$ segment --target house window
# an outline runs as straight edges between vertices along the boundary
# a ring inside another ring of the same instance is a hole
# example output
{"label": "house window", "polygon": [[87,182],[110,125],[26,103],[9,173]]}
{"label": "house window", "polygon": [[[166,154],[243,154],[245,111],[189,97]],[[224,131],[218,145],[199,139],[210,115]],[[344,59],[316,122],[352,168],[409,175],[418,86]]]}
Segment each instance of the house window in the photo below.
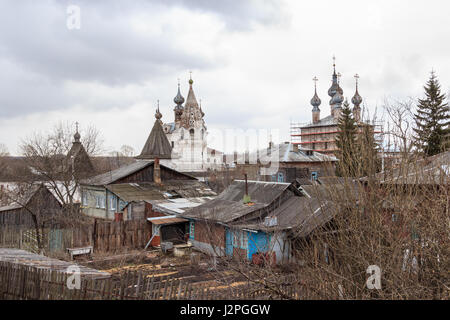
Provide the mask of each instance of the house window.
{"label": "house window", "polygon": [[132,220],[133,206],[133,205],[131,202],[128,206],[127,213],[127,218],[128,220]]}
{"label": "house window", "polygon": [[328,144],[326,141],[324,145],[324,150],[327,150],[328,148]]}
{"label": "house window", "polygon": [[194,239],[195,231],[195,226],[193,221],[190,222],[189,237],[193,239]]}
{"label": "house window", "polygon": [[312,145],[312,150],[316,150],[316,145],[314,142]]}
{"label": "house window", "polygon": [[110,210],[115,211],[117,207],[116,197],[112,195],[111,197],[110,195]]}
{"label": "house window", "polygon": [[248,235],[246,231],[241,231],[235,230],[233,233],[233,247],[237,248],[246,249],[247,249],[248,237]]}
{"label": "house window", "polygon": [[97,195],[96,198],[96,208],[106,209],[105,208],[105,196],[101,196]]}
{"label": "house window", "polygon": [[317,181],[318,177],[318,173],[314,171],[311,173],[311,180],[313,181]]}
{"label": "house window", "polygon": [[248,237],[248,235],[246,231],[241,231],[240,240],[241,240],[240,245],[241,248],[243,249],[247,249]]}
{"label": "house window", "polygon": [[86,207],[87,205],[88,207],[88,195],[86,191],[83,191],[82,196],[82,205]]}
{"label": "house window", "polygon": [[276,181],[280,182],[284,182],[284,177],[283,173],[279,172],[278,175],[278,180]]}

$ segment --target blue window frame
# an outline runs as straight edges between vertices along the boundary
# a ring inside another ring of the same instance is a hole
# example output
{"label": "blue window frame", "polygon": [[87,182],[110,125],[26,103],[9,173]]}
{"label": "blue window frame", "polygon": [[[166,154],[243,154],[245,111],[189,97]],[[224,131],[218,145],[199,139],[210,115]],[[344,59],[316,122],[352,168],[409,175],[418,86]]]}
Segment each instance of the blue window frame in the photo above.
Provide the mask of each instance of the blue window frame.
{"label": "blue window frame", "polygon": [[189,237],[192,239],[194,239],[195,232],[195,228],[194,221],[191,221],[190,224]]}

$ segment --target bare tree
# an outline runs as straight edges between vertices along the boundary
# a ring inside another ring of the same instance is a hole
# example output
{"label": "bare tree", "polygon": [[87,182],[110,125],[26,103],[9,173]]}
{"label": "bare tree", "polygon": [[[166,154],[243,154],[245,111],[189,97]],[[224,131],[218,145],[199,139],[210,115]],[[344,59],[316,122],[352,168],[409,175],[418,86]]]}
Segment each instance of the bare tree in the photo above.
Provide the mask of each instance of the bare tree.
{"label": "bare tree", "polygon": [[120,149],[120,152],[122,156],[127,157],[133,157],[135,155],[135,151],[134,148],[128,145],[122,145]]}
{"label": "bare tree", "polygon": [[404,101],[392,100],[386,98],[383,106],[388,116],[388,121],[387,125],[388,129],[386,133],[388,140],[388,148],[392,148],[400,151],[404,159],[408,159],[408,154],[412,151],[413,145],[411,137],[412,137],[412,124],[414,100],[411,98]]}
{"label": "bare tree", "polygon": [[[78,188],[81,180],[92,174],[91,165],[88,158],[80,158],[84,160],[75,167],[75,159],[67,156],[73,147],[74,133],[73,126],[67,122],[60,122],[52,128],[51,132],[45,133],[37,133],[23,140],[20,146],[21,153],[23,154],[25,163],[31,168],[31,173],[27,180],[30,182],[42,182],[50,189],[64,206],[69,214],[75,214],[78,212],[77,205]],[[99,133],[94,127],[90,126],[86,130],[81,132],[81,142],[88,155],[94,155],[98,153],[102,150],[102,141]]]}
{"label": "bare tree", "polygon": [[8,148],[2,143],[0,143],[0,157],[8,156],[9,155]]}

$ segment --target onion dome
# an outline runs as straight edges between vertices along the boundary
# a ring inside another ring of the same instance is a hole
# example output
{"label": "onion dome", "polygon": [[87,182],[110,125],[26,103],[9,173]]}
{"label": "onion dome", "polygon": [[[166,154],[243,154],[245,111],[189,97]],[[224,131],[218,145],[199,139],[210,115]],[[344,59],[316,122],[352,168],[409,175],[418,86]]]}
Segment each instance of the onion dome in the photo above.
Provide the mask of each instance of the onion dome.
{"label": "onion dome", "polygon": [[79,143],[80,141],[81,136],[80,135],[78,131],[78,127],[79,123],[77,122],[75,123],[76,127],[76,133],[74,135],[74,142],[75,142]]}
{"label": "onion dome", "polygon": [[155,113],[155,117],[156,119],[161,121],[162,115],[159,109],[159,99],[158,101],[158,105]]}
{"label": "onion dome", "polygon": [[185,101],[184,97],[181,95],[180,90],[180,83],[178,83],[178,92],[173,101],[176,103],[174,104],[180,105],[184,103]]}
{"label": "onion dome", "polygon": [[340,93],[339,89],[335,94],[330,101],[330,105],[337,105],[335,104],[339,105],[343,103],[344,99],[343,95]]}
{"label": "onion dome", "polygon": [[357,107],[359,107],[362,102],[362,98],[359,94],[357,90],[356,92],[352,99],[352,103]]}
{"label": "onion dome", "polygon": [[80,135],[77,131],[74,135],[74,138],[75,142],[80,142],[81,135],[80,137]]}
{"label": "onion dome", "polygon": [[312,80],[315,82],[315,93],[313,97],[310,102],[313,107],[313,111],[320,111],[319,108],[321,101],[317,94],[317,90],[316,83],[318,80],[316,77]]}
{"label": "onion dome", "polygon": [[356,83],[356,90],[355,94],[351,100],[355,107],[359,107],[362,102],[362,98],[359,93],[358,90],[358,83],[359,75],[357,74],[355,75]]}
{"label": "onion dome", "polygon": [[338,92],[342,95],[343,95],[343,91],[341,87],[340,89],[339,82],[339,76],[341,75],[336,73],[335,57],[333,57],[334,63],[333,61],[333,66],[334,70],[332,78],[332,84],[328,91],[328,95],[333,98],[335,96],[336,92]]}

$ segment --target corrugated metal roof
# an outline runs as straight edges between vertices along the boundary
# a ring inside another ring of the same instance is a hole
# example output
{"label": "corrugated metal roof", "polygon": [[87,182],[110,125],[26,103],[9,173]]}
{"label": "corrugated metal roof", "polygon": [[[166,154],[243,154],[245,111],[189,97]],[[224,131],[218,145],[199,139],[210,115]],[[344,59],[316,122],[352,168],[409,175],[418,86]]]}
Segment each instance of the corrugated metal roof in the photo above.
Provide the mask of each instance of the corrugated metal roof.
{"label": "corrugated metal roof", "polygon": [[204,219],[227,223],[247,215],[253,212],[268,206],[284,192],[288,189],[294,193],[301,194],[292,184],[268,182],[248,181],[248,192],[251,198],[251,204],[244,204],[243,201],[245,190],[245,181],[235,180],[232,184],[213,200],[187,211],[183,216],[191,218]]}
{"label": "corrugated metal roof", "polygon": [[91,178],[83,180],[81,184],[87,185],[100,186],[107,185],[127,176],[132,174],[148,166],[153,164],[154,161],[140,160],[133,163],[124,166],[109,172],[95,176]]}
{"label": "corrugated metal roof", "polygon": [[260,161],[265,163],[269,163],[271,161],[277,160],[280,162],[334,162],[339,160],[335,157],[330,155],[326,155],[318,152],[313,151],[311,155],[307,154],[307,150],[299,148],[296,152],[294,149],[292,143],[288,142],[289,143],[284,143],[273,146],[270,150],[262,149],[258,151]]}
{"label": "corrugated metal roof", "polygon": [[139,201],[164,200],[177,197],[181,198],[212,197],[217,196],[215,192],[211,190],[208,186],[201,182],[196,180],[171,180],[169,181],[165,181],[161,184],[151,183],[133,183],[115,184],[107,185],[106,188],[113,193],[126,202]]}
{"label": "corrugated metal roof", "polygon": [[156,210],[159,212],[171,214],[182,214],[187,210],[191,208],[196,207],[204,203],[215,199],[211,196],[209,197],[182,198],[161,200],[157,200],[145,201],[152,204],[154,210]]}
{"label": "corrugated metal roof", "polygon": [[312,123],[308,124],[301,128],[315,127],[328,126],[338,125],[337,124],[338,122],[336,118],[335,118],[331,115],[327,116],[327,117],[320,119],[318,123]]}
{"label": "corrugated metal roof", "polygon": [[[236,224],[235,227],[266,231],[289,230],[295,229],[295,235],[297,236],[304,237],[311,233],[314,229],[327,223],[333,218],[337,211],[334,204],[330,201],[321,198],[300,196],[293,195],[285,200],[280,206],[270,213],[268,217],[276,218],[276,224],[268,227],[262,220],[245,223]],[[324,187],[317,186],[319,189]]]}

